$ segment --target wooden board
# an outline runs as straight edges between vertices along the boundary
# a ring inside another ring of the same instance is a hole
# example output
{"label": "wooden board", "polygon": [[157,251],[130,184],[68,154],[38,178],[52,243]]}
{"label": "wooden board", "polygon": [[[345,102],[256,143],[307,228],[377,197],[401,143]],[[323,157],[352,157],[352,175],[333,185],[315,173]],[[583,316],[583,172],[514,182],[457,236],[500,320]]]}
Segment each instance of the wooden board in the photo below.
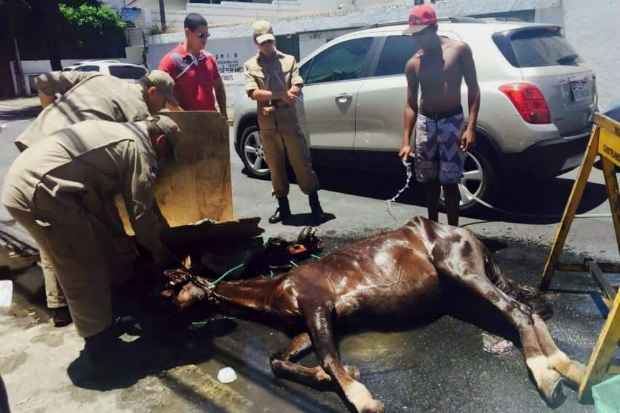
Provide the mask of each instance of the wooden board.
{"label": "wooden board", "polygon": [[[188,111],[184,112],[164,112],[160,115],[170,116],[180,126],[181,134],[175,147],[175,159],[161,165],[155,187],[155,193],[159,208],[171,227],[189,225],[207,218],[217,221],[226,221],[234,218],[233,210],[228,125],[224,118],[217,112]],[[122,197],[117,196],[116,203],[128,234],[133,234]]]}

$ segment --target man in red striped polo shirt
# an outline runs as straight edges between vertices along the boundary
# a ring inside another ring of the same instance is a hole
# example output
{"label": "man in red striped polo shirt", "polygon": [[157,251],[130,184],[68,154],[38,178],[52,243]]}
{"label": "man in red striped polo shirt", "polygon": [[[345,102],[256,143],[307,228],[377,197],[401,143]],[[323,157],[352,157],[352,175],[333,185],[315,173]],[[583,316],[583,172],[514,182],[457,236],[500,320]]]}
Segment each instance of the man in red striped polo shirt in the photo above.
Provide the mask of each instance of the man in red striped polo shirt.
{"label": "man in red striped polo shirt", "polygon": [[181,107],[185,110],[197,110],[216,111],[216,100],[221,114],[227,118],[225,89],[214,56],[206,51],[205,48],[209,34],[207,21],[202,15],[191,13],[186,16],[184,23],[186,40],[164,56],[160,63],[159,69],[167,72],[175,81],[175,95]]}

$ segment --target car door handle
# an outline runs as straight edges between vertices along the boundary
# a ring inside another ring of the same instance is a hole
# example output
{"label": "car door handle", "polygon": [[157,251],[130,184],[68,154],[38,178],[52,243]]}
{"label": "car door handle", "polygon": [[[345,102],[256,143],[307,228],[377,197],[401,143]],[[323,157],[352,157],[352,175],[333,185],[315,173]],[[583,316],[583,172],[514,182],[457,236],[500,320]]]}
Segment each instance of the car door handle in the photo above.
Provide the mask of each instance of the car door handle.
{"label": "car door handle", "polygon": [[337,103],[342,104],[348,103],[352,99],[352,95],[345,93],[338,95],[335,99]]}

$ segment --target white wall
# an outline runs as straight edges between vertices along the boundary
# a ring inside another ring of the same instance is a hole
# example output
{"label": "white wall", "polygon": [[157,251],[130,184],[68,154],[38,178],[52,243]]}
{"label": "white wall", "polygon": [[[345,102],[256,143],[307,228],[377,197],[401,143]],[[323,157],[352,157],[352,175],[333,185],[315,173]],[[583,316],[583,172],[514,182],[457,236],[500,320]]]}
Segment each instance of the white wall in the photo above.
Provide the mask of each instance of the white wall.
{"label": "white wall", "polygon": [[[223,1],[219,4],[185,3],[181,0],[166,1],[166,19],[169,30],[183,30],[183,20],[187,13],[194,12],[203,15],[211,25],[218,25],[250,22],[260,18],[267,19],[273,19],[292,16],[321,14],[341,10],[351,10],[353,0],[275,0],[271,3],[250,3],[231,1]],[[147,8],[153,25],[159,24],[159,8],[157,0],[140,0],[135,7]]]}
{"label": "white wall", "polygon": [[272,19],[297,14],[304,11],[301,0],[280,1],[274,0],[272,4],[254,3],[243,3],[231,1],[223,1],[219,4],[209,4],[189,3],[187,7],[187,13],[192,12],[201,14],[206,18],[210,25],[251,22],[259,18],[268,19]]}

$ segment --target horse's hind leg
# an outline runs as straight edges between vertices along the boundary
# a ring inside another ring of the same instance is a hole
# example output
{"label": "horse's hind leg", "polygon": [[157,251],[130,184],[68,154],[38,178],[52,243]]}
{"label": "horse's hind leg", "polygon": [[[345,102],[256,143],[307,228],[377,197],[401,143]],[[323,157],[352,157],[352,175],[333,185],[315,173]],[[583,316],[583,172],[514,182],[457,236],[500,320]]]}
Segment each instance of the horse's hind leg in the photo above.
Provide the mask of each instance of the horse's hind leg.
{"label": "horse's hind leg", "polygon": [[383,404],[379,401],[374,399],[366,387],[361,383],[354,379],[341,362],[337,352],[333,335],[333,309],[328,307],[323,304],[309,303],[301,303],[302,309],[310,334],[311,339],[321,363],[324,369],[340,387],[348,401],[354,406],[358,413],[380,413],[384,411]]}
{"label": "horse's hind leg", "polygon": [[530,309],[512,298],[495,286],[486,276],[473,273],[457,274],[450,272],[453,277],[473,291],[481,298],[493,304],[518,331],[521,339],[526,363],[539,389],[549,404],[555,404],[562,398],[561,385],[561,377],[549,364],[548,360],[540,346],[535,329]]}
{"label": "horse's hind leg", "polygon": [[[271,357],[271,367],[274,374],[307,383],[311,385],[320,385],[332,382],[331,376],[327,374],[321,366],[307,367],[291,361],[312,347],[312,343],[308,333],[303,333],[294,337],[287,348],[282,352]],[[345,366],[346,371],[358,380],[360,372],[355,367]]]}
{"label": "horse's hind leg", "polygon": [[585,373],[586,367],[582,364],[569,358],[566,354],[559,349],[555,343],[546,325],[541,317],[535,314],[532,317],[534,321],[534,327],[539,342],[543,351],[548,358],[550,365],[563,376],[568,379],[577,384],[580,384]]}

